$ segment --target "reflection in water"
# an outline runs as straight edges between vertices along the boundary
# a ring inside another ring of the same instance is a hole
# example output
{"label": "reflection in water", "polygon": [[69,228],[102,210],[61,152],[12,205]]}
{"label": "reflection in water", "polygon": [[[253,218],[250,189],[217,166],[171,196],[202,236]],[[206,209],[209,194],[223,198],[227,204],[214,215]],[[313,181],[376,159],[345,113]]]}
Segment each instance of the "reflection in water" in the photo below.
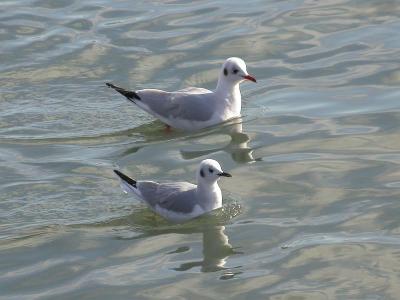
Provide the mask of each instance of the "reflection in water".
{"label": "reflection in water", "polygon": [[[118,232],[118,240],[133,240],[142,241],[151,237],[171,235],[183,235],[202,234],[202,258],[192,261],[183,263],[178,266],[171,268],[176,271],[186,271],[200,266],[200,272],[215,272],[221,270],[225,270],[220,279],[230,279],[240,272],[233,272],[225,267],[228,257],[232,255],[242,253],[234,250],[225,231],[225,225],[233,218],[242,212],[239,204],[235,203],[228,203],[221,208],[187,222],[178,224],[172,223],[157,215],[143,205],[138,206],[131,214],[123,217],[92,224],[85,224],[84,228],[92,227],[97,228],[102,227],[123,228],[123,230]],[[167,252],[167,254],[184,255],[192,248],[198,247],[190,244],[189,239],[179,239],[179,243],[174,251]],[[77,229],[83,225],[75,226]]]}
{"label": "reflection in water", "polygon": [[217,133],[222,134],[229,135],[231,139],[229,143],[222,147],[211,149],[195,151],[191,151],[183,150],[180,151],[184,159],[190,159],[208,155],[220,151],[224,151],[230,154],[233,160],[239,163],[255,162],[255,160],[252,155],[253,149],[248,146],[248,143],[250,140],[249,136],[243,132],[242,118],[237,118],[232,120],[226,124],[219,126]]}
{"label": "reflection in water", "polygon": [[248,146],[250,139],[248,135],[242,132],[242,123],[237,123],[239,124],[234,124],[233,129],[230,133],[231,139],[230,143],[225,147],[225,151],[230,153],[234,161],[242,163],[251,162],[255,161],[252,154],[253,149]]}
{"label": "reflection in water", "polygon": [[222,226],[209,226],[211,227],[206,227],[202,230],[203,236],[202,243],[203,241],[203,260],[190,262],[181,264],[179,267],[175,268],[176,271],[185,271],[190,269],[194,267],[201,267],[201,272],[212,272],[224,269],[225,264],[228,257],[233,254],[238,254],[233,249],[229,242],[228,238],[224,231],[226,227]]}
{"label": "reflection in water", "polygon": [[243,126],[241,118],[236,118],[225,123],[202,130],[194,134],[190,134],[177,130],[173,130],[170,132],[166,132],[162,123],[157,120],[145,124],[135,128],[136,129],[131,129],[131,133],[135,132],[136,133],[140,132],[144,140],[141,144],[135,141],[134,146],[123,150],[125,151],[118,155],[124,157],[135,153],[140,149],[153,143],[158,143],[181,140],[183,142],[204,137],[208,137],[213,138],[220,135],[228,135],[230,139],[229,143],[223,146],[199,150],[195,150],[181,149],[180,152],[183,158],[187,160],[209,155],[220,151],[224,151],[230,154],[233,160],[239,163],[244,163],[253,162],[259,160],[254,158],[252,154],[253,149],[247,145],[250,141],[250,137],[245,133],[243,133]]}

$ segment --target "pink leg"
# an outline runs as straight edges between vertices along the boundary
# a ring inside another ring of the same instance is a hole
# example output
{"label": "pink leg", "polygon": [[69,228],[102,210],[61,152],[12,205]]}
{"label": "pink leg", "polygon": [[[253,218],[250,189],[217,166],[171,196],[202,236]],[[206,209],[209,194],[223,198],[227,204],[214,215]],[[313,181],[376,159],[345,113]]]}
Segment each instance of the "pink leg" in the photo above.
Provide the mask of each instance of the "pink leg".
{"label": "pink leg", "polygon": [[165,132],[167,133],[171,133],[172,131],[172,130],[171,126],[170,126],[166,124],[165,125]]}

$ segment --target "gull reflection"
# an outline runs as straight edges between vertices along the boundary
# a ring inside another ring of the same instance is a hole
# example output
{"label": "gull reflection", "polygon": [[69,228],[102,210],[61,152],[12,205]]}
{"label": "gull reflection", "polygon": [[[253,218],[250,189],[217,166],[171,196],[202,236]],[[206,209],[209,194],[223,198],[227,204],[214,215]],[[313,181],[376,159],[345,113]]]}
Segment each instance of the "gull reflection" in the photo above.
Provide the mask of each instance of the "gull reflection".
{"label": "gull reflection", "polygon": [[226,135],[230,137],[230,142],[221,147],[211,148],[196,150],[181,149],[180,152],[184,159],[192,159],[208,155],[220,151],[224,151],[230,154],[233,160],[239,163],[244,163],[253,162],[259,159],[254,159],[252,154],[253,149],[248,146],[250,138],[247,134],[243,132],[242,118],[236,118],[223,124],[205,129],[200,132],[190,134],[178,131],[174,131],[167,133],[163,130],[162,123],[158,121],[154,121],[150,123],[143,125],[129,131],[132,136],[141,135],[143,140],[141,142],[135,141],[132,147],[126,149],[126,145],[124,145],[124,150],[117,156],[127,156],[135,153],[140,149],[147,146],[153,145],[154,141],[156,146],[158,143],[163,141],[167,142],[183,140],[184,141],[200,138],[208,137],[213,138],[213,135]]}
{"label": "gull reflection", "polygon": [[246,133],[243,133],[243,127],[241,118],[236,118],[228,123],[218,127],[218,130],[214,132],[220,134],[225,134],[230,136],[230,142],[226,145],[222,147],[210,149],[193,151],[183,150],[180,151],[183,158],[187,159],[191,159],[196,158],[201,156],[205,156],[218,151],[224,151],[230,154],[233,160],[239,163],[243,163],[254,162],[255,160],[252,154],[253,150],[248,145],[250,138]]}
{"label": "gull reflection", "polygon": [[[240,267],[225,267],[229,256],[242,253],[233,248],[225,231],[225,224],[234,217],[241,213],[240,205],[238,203],[225,205],[223,209],[218,210],[214,213],[200,217],[188,222],[180,224],[171,223],[142,206],[137,207],[130,215],[115,219],[97,223],[92,225],[96,227],[103,226],[118,228],[123,228],[118,233],[116,238],[122,240],[142,240],[147,238],[169,234],[187,235],[198,234],[202,235],[201,241],[202,255],[192,261],[185,260],[185,262],[178,265],[174,264],[175,259],[169,261],[175,265],[171,268],[176,271],[185,271],[195,268],[200,268],[200,272],[212,272],[223,270],[220,280],[230,279],[241,272],[232,270]],[[180,260],[188,254],[185,253],[191,252],[191,249],[195,250],[198,247],[190,244],[193,242],[186,242],[186,238],[182,238],[178,245],[174,243],[167,243],[167,249],[171,250],[170,246],[176,246],[175,250],[167,252],[167,254],[181,256]]]}
{"label": "gull reflection", "polygon": [[190,262],[181,264],[179,267],[175,268],[176,271],[185,271],[190,269],[194,267],[200,267],[202,272],[212,272],[224,269],[227,259],[230,255],[237,254],[229,243],[228,236],[224,233],[225,227],[223,226],[208,226],[203,229],[203,240],[202,238],[203,246],[203,260]]}

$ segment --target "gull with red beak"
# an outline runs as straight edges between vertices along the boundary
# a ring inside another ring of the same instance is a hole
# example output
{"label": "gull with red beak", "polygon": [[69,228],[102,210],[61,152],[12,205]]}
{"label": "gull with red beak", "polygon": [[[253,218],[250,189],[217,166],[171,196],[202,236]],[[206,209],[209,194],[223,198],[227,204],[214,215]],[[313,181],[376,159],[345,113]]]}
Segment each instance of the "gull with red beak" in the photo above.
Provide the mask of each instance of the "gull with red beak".
{"label": "gull with red beak", "polygon": [[108,87],[112,88],[124,96],[131,102],[135,104],[170,127],[187,131],[192,131],[215,125],[233,118],[239,117],[241,112],[241,96],[239,84],[245,80],[256,82],[256,79],[247,72],[246,64],[241,58],[231,57],[225,61],[220,71],[216,89],[212,91],[203,88],[191,87],[173,92],[168,92],[155,89],[146,89],[134,91],[130,91],[116,86],[110,83],[105,83]]}

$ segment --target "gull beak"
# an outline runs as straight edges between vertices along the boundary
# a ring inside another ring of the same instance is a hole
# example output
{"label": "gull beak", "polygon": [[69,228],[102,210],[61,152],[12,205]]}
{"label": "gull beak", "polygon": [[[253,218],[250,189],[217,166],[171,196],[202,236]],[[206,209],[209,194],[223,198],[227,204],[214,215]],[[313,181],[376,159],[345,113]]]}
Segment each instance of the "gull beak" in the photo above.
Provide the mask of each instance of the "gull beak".
{"label": "gull beak", "polygon": [[219,176],[228,177],[232,177],[232,175],[228,173],[224,172],[222,172],[217,175]]}
{"label": "gull beak", "polygon": [[252,76],[248,74],[244,76],[241,76],[245,79],[256,83],[257,82],[255,77]]}

